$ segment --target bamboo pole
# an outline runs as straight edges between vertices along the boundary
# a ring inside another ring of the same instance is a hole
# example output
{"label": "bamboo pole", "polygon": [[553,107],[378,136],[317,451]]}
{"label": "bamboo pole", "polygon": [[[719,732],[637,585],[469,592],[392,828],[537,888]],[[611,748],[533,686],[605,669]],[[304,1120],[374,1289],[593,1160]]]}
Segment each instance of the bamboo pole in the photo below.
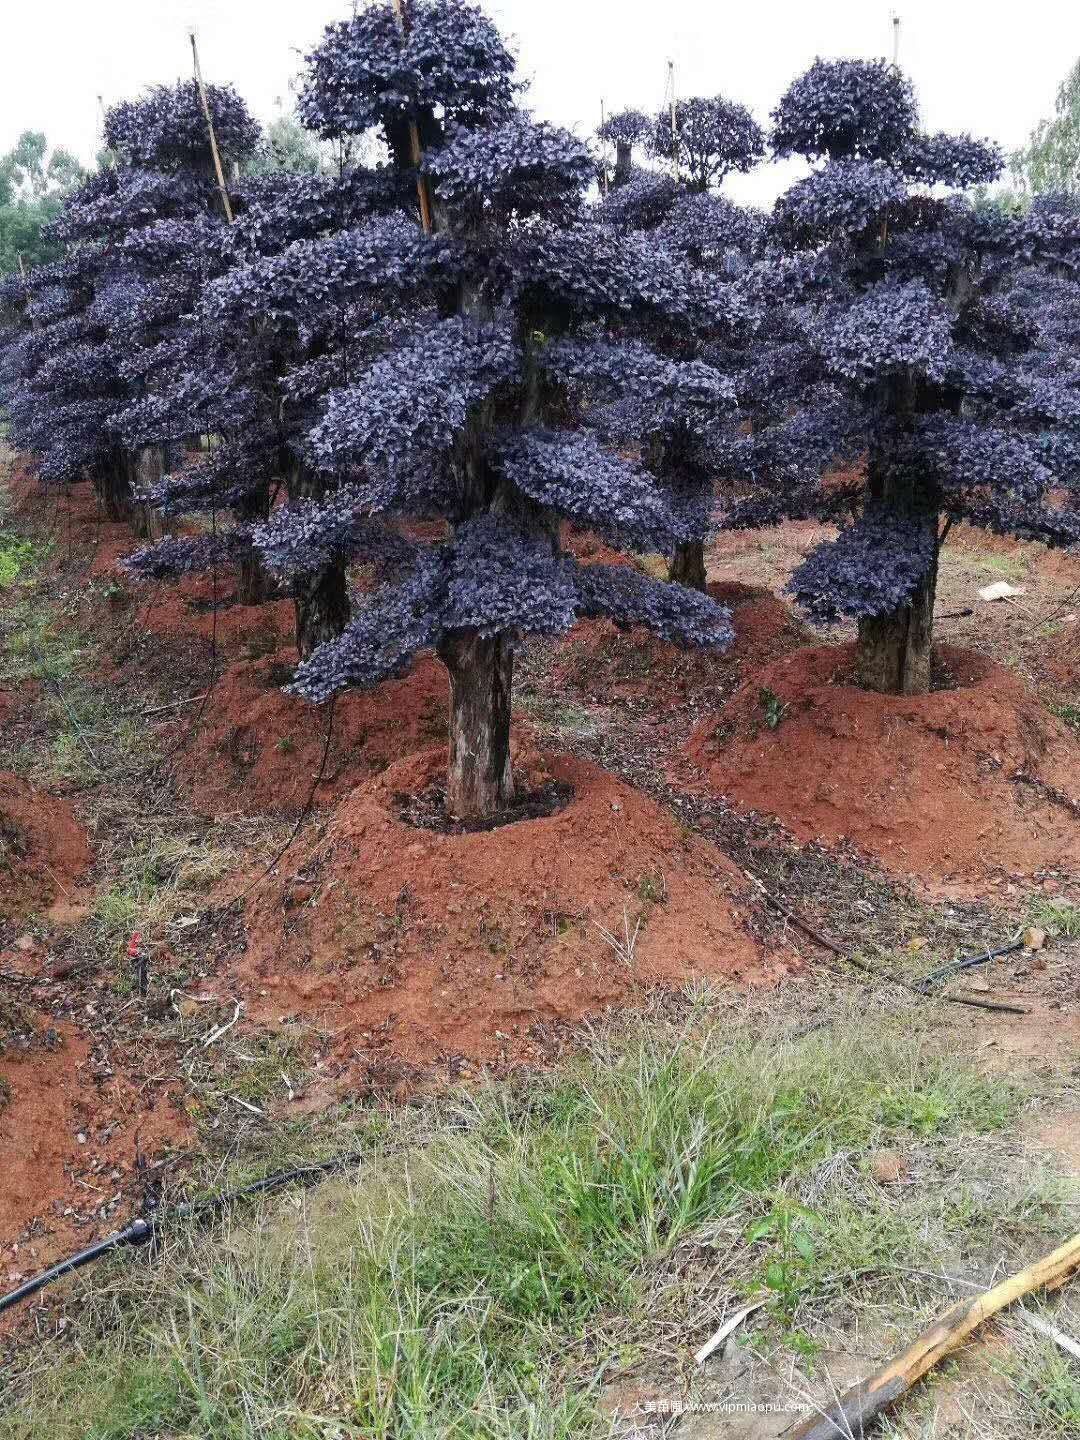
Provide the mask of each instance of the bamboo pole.
{"label": "bamboo pole", "polygon": [[1080,1267],[1080,1235],[1076,1235],[1056,1250],[988,1290],[952,1306],[898,1355],[867,1379],[850,1388],[832,1406],[803,1422],[792,1434],[792,1440],[847,1440],[864,1435],[865,1427],[966,1340],[981,1325],[1010,1304],[1037,1290],[1060,1288]]}
{"label": "bamboo pole", "polygon": [[226,184],[211,111],[200,65],[195,31],[193,27],[189,32],[193,59],[195,80],[204,116],[207,126],[216,178],[227,222],[231,224],[234,218],[230,199]]}
{"label": "bamboo pole", "polygon": [[[410,119],[409,124],[410,145],[412,162],[417,171],[417,188],[421,222],[425,234],[432,234],[432,214],[430,196],[426,180],[420,171],[423,155],[418,126],[415,119]],[[393,6],[399,30],[403,37],[406,35],[406,23],[402,0],[393,0]]]}

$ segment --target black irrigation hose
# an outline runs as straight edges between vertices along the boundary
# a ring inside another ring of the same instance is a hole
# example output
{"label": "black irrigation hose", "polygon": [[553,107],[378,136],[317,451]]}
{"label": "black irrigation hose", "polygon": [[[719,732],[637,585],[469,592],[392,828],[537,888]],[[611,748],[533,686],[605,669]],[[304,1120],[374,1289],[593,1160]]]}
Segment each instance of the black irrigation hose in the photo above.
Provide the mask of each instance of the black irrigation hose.
{"label": "black irrigation hose", "polygon": [[988,950],[977,955],[956,959],[927,974],[918,982],[919,988],[925,991],[935,984],[963,971],[988,963],[994,959],[1025,948],[1022,939],[992,950]]}
{"label": "black irrigation hose", "polygon": [[122,1247],[152,1242],[168,1221],[201,1219],[225,1209],[241,1199],[272,1192],[294,1183],[311,1185],[338,1171],[361,1164],[368,1156],[360,1152],[352,1152],[314,1165],[277,1172],[232,1192],[178,1205],[170,1214],[138,1218],[125,1228],[68,1257],[28,1280],[13,1291],[0,1297],[0,1314],[13,1307],[55,1281]]}

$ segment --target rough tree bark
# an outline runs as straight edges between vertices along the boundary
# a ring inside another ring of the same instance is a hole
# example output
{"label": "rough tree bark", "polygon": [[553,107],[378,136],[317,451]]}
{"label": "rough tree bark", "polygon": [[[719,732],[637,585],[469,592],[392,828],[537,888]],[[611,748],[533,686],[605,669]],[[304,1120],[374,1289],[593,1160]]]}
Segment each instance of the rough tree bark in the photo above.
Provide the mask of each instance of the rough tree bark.
{"label": "rough tree bark", "polygon": [[450,675],[450,724],[447,808],[449,816],[470,821],[490,816],[514,800],[514,787],[510,748],[510,729],[514,654],[512,637],[505,634],[487,639],[471,632],[452,632],[441,642],[438,652]]}
{"label": "rough tree bark", "polygon": [[109,457],[91,476],[93,486],[101,500],[107,518],[112,521],[131,521],[135,509],[132,496],[131,471],[129,458],[123,451],[113,451]]}
{"label": "rough tree bark", "polygon": [[632,173],[632,145],[626,141],[618,141],[616,145],[616,158],[612,181],[612,188],[616,188],[630,180]]}
{"label": "rough tree bark", "polygon": [[930,690],[933,619],[938,564],[937,515],[928,513],[920,522],[933,534],[933,560],[926,576],[909,603],[886,615],[860,621],[857,663],[857,679],[864,688],[888,694],[905,695],[925,694]]}
{"label": "rough tree bark", "polygon": [[[340,635],[347,625],[351,616],[345,560],[339,557],[315,572],[295,578],[292,587],[295,613],[295,643],[300,658],[305,659],[321,644]],[[286,478],[290,504],[321,500],[326,495],[326,487],[322,477],[304,465],[283,457],[282,466]]]}
{"label": "rough tree bark", "polygon": [[676,545],[669,566],[669,580],[702,592],[706,592],[706,568],[703,542],[697,541]]}
{"label": "rough tree bark", "polygon": [[[268,577],[260,554],[254,547],[250,547],[239,562],[237,568],[237,602],[242,605],[258,605],[265,600],[268,589]],[[253,522],[266,519],[269,511],[269,491],[267,486],[260,486],[257,492],[235,511],[240,522]]]}
{"label": "rough tree bark", "polygon": [[295,643],[300,658],[305,659],[321,644],[340,635],[347,625],[351,615],[345,567],[342,562],[337,562],[294,581],[293,590],[295,613]]}

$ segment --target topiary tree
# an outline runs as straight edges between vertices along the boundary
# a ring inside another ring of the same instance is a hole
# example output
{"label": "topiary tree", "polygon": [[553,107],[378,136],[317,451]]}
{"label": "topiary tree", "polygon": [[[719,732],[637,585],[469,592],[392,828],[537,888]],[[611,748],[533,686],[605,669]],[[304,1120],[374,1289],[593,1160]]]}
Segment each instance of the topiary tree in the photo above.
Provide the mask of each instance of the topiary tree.
{"label": "topiary tree", "polygon": [[[753,411],[753,394],[748,386],[750,350],[758,343],[765,312],[748,286],[732,287],[734,277],[744,277],[761,239],[763,215],[738,207],[724,197],[685,189],[664,177],[642,173],[598,206],[598,219],[644,239],[673,262],[694,267],[704,284],[728,282],[726,295],[740,300],[737,308],[716,309],[714,325],[702,332],[666,322],[655,323],[641,336],[670,363],[670,371],[628,375],[636,382],[630,389],[613,384],[592,393],[602,404],[596,418],[614,444],[633,447],[659,482],[679,498],[689,536],[676,544],[670,556],[669,579],[699,591],[706,591],[705,539],[719,521],[717,490],[742,472],[729,473],[726,458]],[[623,325],[623,331],[632,335],[635,327]]]}
{"label": "topiary tree", "polygon": [[[311,60],[298,111],[309,128],[328,134],[382,132],[397,169],[422,187],[413,214],[384,216],[339,236],[294,245],[267,278],[267,305],[292,291],[318,303],[330,275],[353,309],[353,345],[363,358],[346,385],[331,392],[307,442],[311,463],[341,478],[332,502],[296,507],[293,543],[350,527],[354,543],[387,577],[340,637],[320,646],[298,669],[294,688],[316,702],[349,685],[370,686],[405,670],[419,650],[434,649],[449,671],[450,699],[449,813],[474,819],[492,816],[514,798],[509,742],[514,651],[522,634],[565,632],[578,616],[607,614],[624,624],[642,623],[679,642],[722,647],[731,638],[728,614],[705,597],[648,578],[627,565],[579,566],[559,544],[563,518],[596,527],[615,543],[669,549],[684,533],[679,506],[642,466],[605,447],[600,434],[582,426],[566,383],[568,347],[626,319],[658,317],[692,328],[709,326],[725,297],[686,265],[648,245],[591,224],[581,200],[594,172],[587,149],[562,130],[534,122],[515,106],[514,63],[491,22],[464,0],[411,0],[399,21],[392,4],[376,4],[330,30]],[[442,521],[434,540],[421,540],[401,521]],[[599,374],[605,359],[574,359]],[[610,364],[627,360],[615,345]]]}
{"label": "topiary tree", "polygon": [[633,146],[646,143],[654,128],[650,117],[640,110],[627,108],[608,117],[597,131],[598,138],[603,142],[616,145],[616,158],[611,183],[613,188],[618,188],[629,180],[633,172]]}
{"label": "topiary tree", "polygon": [[[847,510],[851,518],[836,539],[819,546],[793,576],[792,591],[811,614],[828,621],[847,614],[859,622],[858,676],[865,687],[892,693],[918,693],[929,689],[934,596],[942,522],[961,518],[1000,531],[1067,545],[1078,538],[1076,514],[1058,503],[1057,490],[1073,465],[1074,439],[1055,446],[1053,435],[1074,437],[1080,399],[1072,371],[1049,375],[1039,359],[1054,342],[1004,288],[1015,264],[1076,267],[1076,215],[1009,215],[940,193],[989,183],[1002,168],[996,147],[967,136],[921,134],[911,85],[895,67],[877,61],[817,61],[783,96],[773,116],[772,148],[818,163],[776,203],[770,234],[789,259],[775,267],[774,283],[795,308],[785,370],[798,378],[799,416],[754,439],[759,482],[772,493],[746,509],[749,518]],[[820,472],[823,456],[865,453],[865,478],[849,478],[840,490]],[[797,447],[809,436],[801,464]]]}
{"label": "topiary tree", "polygon": [[109,519],[127,519],[131,512],[131,487],[127,459],[109,421],[125,392],[121,371],[122,353],[111,337],[104,302],[111,278],[106,255],[85,248],[31,272],[26,278],[15,274],[3,282],[3,296],[13,316],[0,370],[3,402],[10,418],[10,438],[14,446],[40,455],[39,476],[46,485],[90,478]]}
{"label": "topiary tree", "polygon": [[750,171],[765,154],[765,135],[746,107],[721,95],[710,97],[692,97],[676,102],[673,125],[670,109],[659,112],[654,118],[649,143],[652,154],[665,163],[694,190],[704,192],[719,185],[728,173]]}

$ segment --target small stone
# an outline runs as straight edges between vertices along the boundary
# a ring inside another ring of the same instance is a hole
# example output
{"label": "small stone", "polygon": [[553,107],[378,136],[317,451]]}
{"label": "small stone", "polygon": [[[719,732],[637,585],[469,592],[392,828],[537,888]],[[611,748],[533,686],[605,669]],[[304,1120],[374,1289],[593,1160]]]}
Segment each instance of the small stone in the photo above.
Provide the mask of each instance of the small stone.
{"label": "small stone", "polygon": [[25,934],[16,939],[15,943],[15,948],[25,953],[35,951],[38,947],[38,943],[32,935]]}
{"label": "small stone", "polygon": [[307,883],[299,883],[293,885],[286,893],[284,899],[287,908],[296,908],[308,902],[314,894],[314,886]]}
{"label": "small stone", "polygon": [[87,1143],[87,1135],[83,1132],[78,1132],[75,1137],[78,1144],[83,1145]]}
{"label": "small stone", "polygon": [[926,937],[914,937],[907,943],[907,947],[908,952],[914,954],[919,952],[927,946],[927,941]]}
{"label": "small stone", "polygon": [[879,1184],[895,1184],[901,1179],[906,1168],[902,1157],[898,1152],[890,1150],[882,1150],[875,1153],[871,1159],[871,1173],[874,1180]]}
{"label": "small stone", "polygon": [[1045,930],[1035,926],[1027,928],[1023,935],[1023,944],[1025,949],[1031,951],[1037,951],[1045,948],[1047,937]]}

